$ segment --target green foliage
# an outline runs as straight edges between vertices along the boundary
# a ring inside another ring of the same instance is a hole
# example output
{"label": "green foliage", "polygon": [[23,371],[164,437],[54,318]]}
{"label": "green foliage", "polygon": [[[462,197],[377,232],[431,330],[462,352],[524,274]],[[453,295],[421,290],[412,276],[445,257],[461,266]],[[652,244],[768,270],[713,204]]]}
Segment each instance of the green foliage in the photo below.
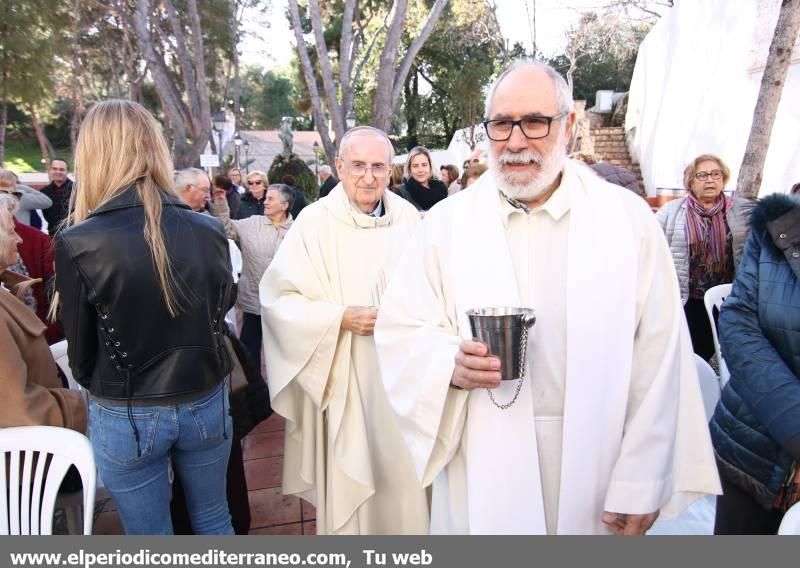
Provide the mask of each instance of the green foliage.
{"label": "green foliage", "polygon": [[[445,147],[457,130],[478,123],[483,115],[483,94],[502,59],[502,36],[485,0],[450,0],[434,31],[417,56],[405,88],[404,109],[408,130],[406,145],[420,143],[437,147]],[[418,0],[413,7],[416,18],[423,18],[428,8],[424,2]],[[423,96],[419,83],[427,83],[429,93]],[[405,41],[413,41],[411,34]]]}
{"label": "green foliage", "polygon": [[278,154],[274,159],[268,171],[268,178],[271,183],[281,183],[281,179],[286,175],[292,175],[295,179],[295,187],[303,192],[306,200],[309,203],[316,200],[318,197],[319,188],[316,177],[313,172],[303,160],[295,154],[291,154],[287,161],[282,154]]}
{"label": "green foliage", "polygon": [[4,0],[0,5],[0,67],[8,72],[8,81],[7,86],[9,97],[13,100],[24,101],[29,104],[37,104],[50,97],[53,90],[53,63],[58,50],[64,46],[64,20],[69,21],[69,16],[65,4],[56,0]]}
{"label": "green foliage", "polygon": [[41,171],[40,156],[38,146],[34,143],[18,141],[14,141],[7,139],[6,153],[4,167],[16,173],[25,173]]}
{"label": "green foliage", "polygon": [[[41,157],[38,146],[33,138],[18,139],[15,135],[13,138],[6,140],[6,155],[4,167],[16,173],[42,172],[46,170],[41,163]],[[68,148],[56,148],[56,156],[66,156],[70,170],[72,166]]]}
{"label": "green foliage", "polygon": [[243,121],[247,128],[256,129],[272,129],[279,128],[282,116],[293,116],[299,112],[296,106],[297,98],[296,88],[291,78],[283,74],[252,67],[246,69],[242,77],[242,86],[241,103],[244,110]]}

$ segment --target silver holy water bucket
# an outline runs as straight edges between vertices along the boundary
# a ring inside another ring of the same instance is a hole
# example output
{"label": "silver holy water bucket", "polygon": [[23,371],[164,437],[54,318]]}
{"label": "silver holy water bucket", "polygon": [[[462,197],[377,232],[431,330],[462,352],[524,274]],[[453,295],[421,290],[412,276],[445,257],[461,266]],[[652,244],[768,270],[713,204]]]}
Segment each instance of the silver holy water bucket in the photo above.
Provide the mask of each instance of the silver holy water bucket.
{"label": "silver holy water bucket", "polygon": [[526,308],[504,307],[471,309],[467,311],[473,338],[486,344],[491,355],[497,357],[501,363],[501,380],[508,380],[521,379],[525,374],[526,354],[528,335],[528,331],[534,324],[536,320],[534,310]]}

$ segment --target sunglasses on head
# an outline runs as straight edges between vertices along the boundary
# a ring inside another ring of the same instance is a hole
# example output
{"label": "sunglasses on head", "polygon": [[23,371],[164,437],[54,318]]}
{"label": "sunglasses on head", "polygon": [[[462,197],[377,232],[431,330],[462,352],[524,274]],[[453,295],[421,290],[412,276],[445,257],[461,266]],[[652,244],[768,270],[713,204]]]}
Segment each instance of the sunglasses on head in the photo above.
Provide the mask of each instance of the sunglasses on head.
{"label": "sunglasses on head", "polygon": [[5,193],[13,195],[15,198],[20,199],[22,198],[23,194],[21,191],[10,191],[4,188],[0,188],[0,193]]}

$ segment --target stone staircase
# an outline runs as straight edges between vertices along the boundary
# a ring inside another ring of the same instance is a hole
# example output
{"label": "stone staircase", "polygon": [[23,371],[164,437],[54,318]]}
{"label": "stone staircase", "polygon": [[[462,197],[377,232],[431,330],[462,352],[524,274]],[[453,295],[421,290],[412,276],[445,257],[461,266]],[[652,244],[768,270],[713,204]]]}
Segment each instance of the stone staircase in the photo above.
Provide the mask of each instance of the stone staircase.
{"label": "stone staircase", "polygon": [[592,128],[590,131],[593,141],[594,153],[596,157],[602,161],[625,168],[629,170],[636,175],[639,180],[640,185],[644,187],[643,180],[639,164],[633,163],[628,151],[625,139],[624,127],[601,127],[599,128]]}

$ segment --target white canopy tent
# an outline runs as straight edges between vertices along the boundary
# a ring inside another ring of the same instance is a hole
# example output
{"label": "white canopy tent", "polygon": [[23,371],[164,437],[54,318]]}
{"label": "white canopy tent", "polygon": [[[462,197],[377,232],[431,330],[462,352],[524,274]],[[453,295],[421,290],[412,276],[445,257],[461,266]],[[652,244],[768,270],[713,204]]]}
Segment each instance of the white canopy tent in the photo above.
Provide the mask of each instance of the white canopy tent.
{"label": "white canopy tent", "polygon": [[[688,162],[701,153],[711,153],[719,155],[731,169],[732,177],[727,189],[734,189],[749,134],[760,83],[780,6],[780,0],[676,0],[675,4],[652,29],[640,47],[631,85],[625,126],[631,155],[639,161],[648,195],[655,195],[661,188],[683,188],[682,172]],[[796,142],[800,124],[800,49],[796,45],[772,133],[760,195],[788,191],[792,184],[800,181],[800,145]]]}

